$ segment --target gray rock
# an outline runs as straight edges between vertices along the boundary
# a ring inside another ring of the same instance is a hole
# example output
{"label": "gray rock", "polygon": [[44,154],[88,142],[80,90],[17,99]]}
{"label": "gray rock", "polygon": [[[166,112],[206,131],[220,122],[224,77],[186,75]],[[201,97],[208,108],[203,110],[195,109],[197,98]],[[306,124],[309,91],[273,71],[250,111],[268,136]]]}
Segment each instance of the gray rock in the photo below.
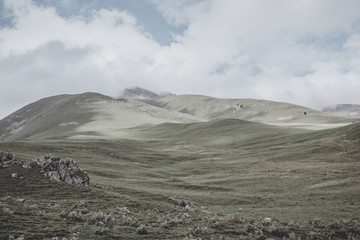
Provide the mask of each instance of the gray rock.
{"label": "gray rock", "polygon": [[6,167],[12,165],[18,164],[18,162],[14,159],[14,155],[12,153],[6,152],[0,152],[0,167]]}
{"label": "gray rock", "polygon": [[13,178],[17,178],[18,174],[16,173],[12,173],[11,176]]}
{"label": "gray rock", "polygon": [[118,210],[125,213],[130,213],[130,210],[126,207],[117,207],[117,211]]}
{"label": "gray rock", "polygon": [[188,210],[192,212],[197,211],[202,209],[206,209],[207,208],[203,207],[192,201],[179,199],[171,197],[169,197],[169,201],[170,200],[177,205],[183,207]]}
{"label": "gray rock", "polygon": [[48,154],[38,159],[34,159],[34,163],[35,162],[42,167],[45,172],[45,176],[53,180],[58,181],[63,181],[70,184],[80,185],[87,186],[89,185],[89,178],[86,172],[80,169],[74,160],[70,158],[62,159],[56,156]]}
{"label": "gray rock", "polygon": [[31,167],[31,166],[30,162],[26,162],[21,166],[24,168],[30,169]]}
{"label": "gray rock", "polygon": [[51,179],[55,180],[56,181],[61,181],[61,178],[59,172],[55,171],[47,171],[49,172],[45,172],[44,176],[45,174],[45,176],[50,178]]}

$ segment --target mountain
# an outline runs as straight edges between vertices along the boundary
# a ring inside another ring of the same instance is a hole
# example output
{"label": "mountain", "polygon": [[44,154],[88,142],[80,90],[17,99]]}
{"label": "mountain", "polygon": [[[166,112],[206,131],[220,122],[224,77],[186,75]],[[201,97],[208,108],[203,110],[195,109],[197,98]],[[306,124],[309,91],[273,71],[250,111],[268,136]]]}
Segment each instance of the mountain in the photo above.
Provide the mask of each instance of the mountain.
{"label": "mountain", "polygon": [[100,101],[110,101],[112,98],[96,93],[83,93],[85,94],[73,95],[61,95],[45,98],[30,104],[9,115],[0,121],[0,141],[10,141],[22,139],[27,139],[53,137],[59,137],[65,135],[80,125],[90,120],[93,116],[93,112],[90,106],[94,103]]}
{"label": "mountain", "polygon": [[125,129],[147,124],[157,124],[167,122],[179,122],[184,123],[189,122],[200,121],[195,117],[190,115],[156,107],[139,101],[123,99],[114,99],[110,97],[96,93],[83,93],[85,94],[67,95],[61,95],[45,98],[24,107],[10,115],[0,121],[0,141],[29,140],[52,138],[66,138],[75,136],[78,138],[95,138],[99,137],[108,138],[118,138],[125,134]]}
{"label": "mountain", "polygon": [[163,108],[179,112],[190,114],[205,121],[223,118],[232,118],[269,124],[280,126],[288,126],[313,129],[322,129],[340,126],[352,123],[354,119],[331,115],[305,107],[288,103],[254,99],[223,99],[198,95],[177,95],[152,100],[147,103]]}
{"label": "mountain", "polygon": [[[72,95],[61,95],[45,98],[25,106],[0,121],[0,181],[3,183],[0,192],[0,216],[0,239],[21,238],[20,234],[29,239],[53,238],[114,239],[156,239],[215,238],[280,239],[288,237],[292,239],[351,239],[360,235],[360,210],[358,204],[360,197],[360,117],[342,117],[287,103],[253,99],[224,99],[195,95],[184,95],[147,99],[118,99],[95,93],[84,93]],[[90,176],[90,185],[85,188],[51,181],[45,177],[41,167],[26,162],[49,153],[64,158],[71,157]],[[1,164],[13,155],[17,164]]]}
{"label": "mountain", "polygon": [[[133,129],[146,125],[154,125],[166,123],[175,123],[184,124],[225,119],[235,119],[284,127],[312,129],[324,129],[346,125],[359,120],[358,119],[331,115],[300,106],[286,103],[252,99],[222,99],[205,96],[193,95],[173,95],[161,98],[150,91],[138,88],[127,91],[127,96],[144,97],[140,99],[116,99],[96,93],[88,93],[73,95],[62,95],[45,98],[24,107],[0,121],[0,141],[31,140],[36,140],[54,138],[71,138],[82,139],[97,138],[108,139],[137,138],[139,133]],[[145,96],[158,98],[144,100]],[[211,125],[204,124],[203,128],[210,128]]]}
{"label": "mountain", "polygon": [[334,114],[334,115],[351,117],[360,116],[360,105],[352,104],[336,104],[338,105],[334,105],[323,108],[322,111]]}
{"label": "mountain", "polygon": [[155,99],[167,96],[173,95],[173,94],[165,92],[163,93],[156,93],[147,89],[142,88],[138,87],[133,87],[135,88],[128,88],[124,89],[121,95],[120,94],[120,98],[127,99],[133,99],[142,100]]}

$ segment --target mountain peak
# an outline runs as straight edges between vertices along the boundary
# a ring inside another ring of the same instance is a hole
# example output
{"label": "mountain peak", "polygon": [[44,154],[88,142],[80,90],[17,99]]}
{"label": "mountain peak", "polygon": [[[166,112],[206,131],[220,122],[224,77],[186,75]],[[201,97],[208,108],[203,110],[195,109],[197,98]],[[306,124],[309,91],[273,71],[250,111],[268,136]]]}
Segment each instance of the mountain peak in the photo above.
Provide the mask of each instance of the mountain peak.
{"label": "mountain peak", "polygon": [[120,98],[129,99],[141,99],[139,100],[154,99],[159,98],[171,95],[174,95],[170,93],[156,93],[150,90],[139,87],[134,87],[132,88],[128,88],[124,89],[121,95],[120,94]]}

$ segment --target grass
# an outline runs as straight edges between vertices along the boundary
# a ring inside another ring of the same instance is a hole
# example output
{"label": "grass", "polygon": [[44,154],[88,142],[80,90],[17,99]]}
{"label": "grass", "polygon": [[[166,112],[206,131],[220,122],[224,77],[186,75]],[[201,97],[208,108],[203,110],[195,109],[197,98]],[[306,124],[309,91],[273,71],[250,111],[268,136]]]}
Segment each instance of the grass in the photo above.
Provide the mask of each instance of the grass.
{"label": "grass", "polygon": [[[0,182],[4,183],[0,189],[0,239],[8,239],[9,235],[18,236],[23,235],[28,239],[38,239],[58,237],[85,239],[184,239],[201,238],[205,239],[227,237],[236,239],[257,238],[294,239],[298,237],[314,239],[318,237],[340,239],[359,236],[360,202],[359,123],[342,128],[320,131],[291,130],[237,120],[218,120],[210,123],[185,125],[167,124],[155,128],[137,129],[139,140],[76,140],[56,139],[40,141],[0,143],[0,150],[15,153],[18,160],[30,160],[50,152],[63,158],[71,157],[89,174],[91,187],[87,188],[52,182],[44,178],[36,166],[30,169],[14,166],[0,169]],[[193,201],[204,208],[193,212],[170,201],[169,197]],[[214,141],[216,136],[227,137],[227,141]],[[121,212],[118,208],[127,207],[130,212]],[[13,172],[18,173],[19,178],[10,178]],[[24,204],[15,201],[20,198],[25,198]]]}

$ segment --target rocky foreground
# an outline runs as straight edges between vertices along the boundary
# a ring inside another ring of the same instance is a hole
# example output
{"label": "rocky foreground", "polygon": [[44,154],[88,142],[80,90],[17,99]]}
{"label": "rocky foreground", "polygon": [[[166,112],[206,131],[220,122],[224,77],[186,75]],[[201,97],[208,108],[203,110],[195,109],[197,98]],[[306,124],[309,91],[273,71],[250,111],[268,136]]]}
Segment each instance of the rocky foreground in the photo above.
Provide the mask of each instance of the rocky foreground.
{"label": "rocky foreground", "polygon": [[35,162],[42,167],[43,171],[45,171],[45,176],[53,180],[58,181],[62,181],[71,184],[89,186],[89,178],[86,172],[79,168],[75,161],[71,158],[61,159],[59,157],[49,154],[37,159],[34,159],[34,163]]}
{"label": "rocky foreground", "polygon": [[0,239],[63,239],[71,240],[90,239],[237,239],[352,239],[360,239],[360,225],[358,221],[352,220],[342,220],[326,221],[316,218],[311,220],[307,223],[298,223],[294,221],[286,222],[266,216],[262,218],[254,218],[243,216],[242,212],[230,213],[212,212],[200,203],[175,197],[156,195],[152,198],[152,202],[139,196],[140,192],[130,189],[96,185],[89,186],[89,178],[72,159],[61,159],[53,155],[46,155],[31,162],[16,160],[13,154],[0,152],[0,181],[3,185],[0,189]]}
{"label": "rocky foreground", "polygon": [[[32,161],[42,167],[43,172],[45,172],[44,175],[52,180],[65,182],[69,184],[80,185],[85,186],[89,186],[90,180],[86,172],[79,168],[79,167],[74,160],[70,158],[62,159],[56,156],[48,154],[34,160]],[[20,161],[15,159],[13,153],[8,153],[0,152],[0,167],[8,167],[14,165],[20,165],[24,168],[31,168],[31,165],[29,161]],[[11,177],[17,177],[17,173],[13,173]]]}

